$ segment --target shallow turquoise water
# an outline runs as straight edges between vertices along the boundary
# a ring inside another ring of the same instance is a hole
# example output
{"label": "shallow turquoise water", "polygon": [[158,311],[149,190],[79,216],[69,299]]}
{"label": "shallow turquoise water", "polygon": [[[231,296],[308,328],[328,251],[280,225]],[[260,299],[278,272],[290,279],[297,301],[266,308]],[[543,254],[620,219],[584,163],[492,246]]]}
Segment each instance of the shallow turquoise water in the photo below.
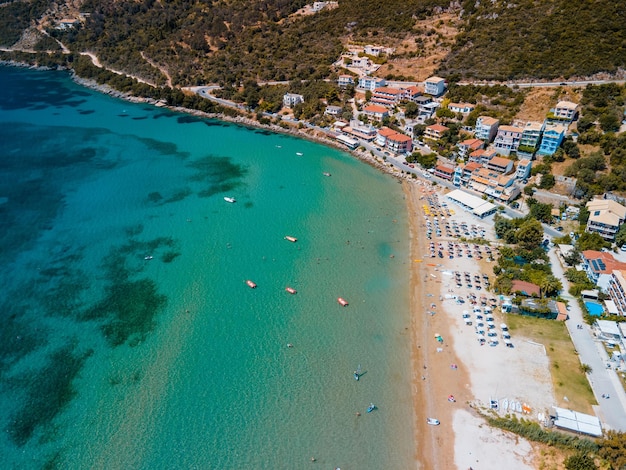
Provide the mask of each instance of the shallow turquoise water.
{"label": "shallow turquoise water", "polygon": [[[60,73],[0,68],[0,221],[2,225],[0,251],[2,325],[0,329],[0,423],[5,431],[0,438],[3,466],[10,468],[292,468],[309,467],[313,455],[322,468],[405,469],[413,465],[414,453],[408,330],[408,227],[400,184],[344,153],[306,141],[116,100],[78,87]],[[364,374],[358,383],[351,374],[360,363]],[[336,304],[338,295],[351,302],[345,309]],[[374,413],[364,413],[370,401],[379,407]],[[244,284],[247,278],[259,284],[253,291]],[[288,284],[299,291],[295,296],[284,292]],[[237,197],[235,205],[224,202],[225,195]],[[297,236],[297,243],[286,242],[284,235]]]}

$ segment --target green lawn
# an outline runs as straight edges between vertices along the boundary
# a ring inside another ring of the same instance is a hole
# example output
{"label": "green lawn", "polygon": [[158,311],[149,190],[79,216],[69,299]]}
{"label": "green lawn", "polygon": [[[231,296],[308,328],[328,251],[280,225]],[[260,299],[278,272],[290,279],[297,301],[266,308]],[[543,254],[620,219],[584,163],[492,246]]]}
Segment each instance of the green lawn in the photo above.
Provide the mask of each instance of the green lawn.
{"label": "green lawn", "polygon": [[[550,369],[555,393],[556,405],[585,413],[593,414],[591,406],[597,404],[586,376],[581,370],[581,364],[564,322],[511,314],[506,316],[506,321],[513,336],[522,336],[544,345],[550,360]],[[564,401],[563,397],[567,397],[568,401]]]}

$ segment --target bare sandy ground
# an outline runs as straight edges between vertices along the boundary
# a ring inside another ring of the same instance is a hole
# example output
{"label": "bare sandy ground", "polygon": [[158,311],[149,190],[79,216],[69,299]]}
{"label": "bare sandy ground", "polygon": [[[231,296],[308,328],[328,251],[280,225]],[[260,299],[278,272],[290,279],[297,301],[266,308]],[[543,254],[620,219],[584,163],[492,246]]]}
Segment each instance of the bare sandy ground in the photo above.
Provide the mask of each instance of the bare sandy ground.
{"label": "bare sandy ground", "polygon": [[[413,349],[414,377],[413,383],[416,423],[417,460],[419,469],[490,469],[533,470],[533,450],[528,442],[512,434],[489,427],[479,413],[511,413],[527,419],[536,419],[539,412],[546,412],[554,402],[548,359],[542,345],[512,336],[513,349],[504,346],[500,325],[506,321],[497,308],[493,310],[496,338],[498,345],[480,344],[475,330],[477,321],[469,303],[458,304],[451,296],[461,296],[467,301],[469,293],[490,298],[495,296],[484,289],[468,288],[465,282],[459,289],[453,272],[470,273],[473,280],[475,274],[484,273],[493,278],[492,263],[465,256],[448,259],[447,242],[459,243],[458,239],[444,236],[426,240],[426,219],[423,209],[428,193],[436,194],[440,203],[445,201],[454,212],[450,217],[438,218],[440,224],[453,221],[482,226],[487,240],[496,241],[489,221],[481,220],[446,200],[441,189],[436,193],[430,183],[408,182],[404,185],[409,209],[411,226]],[[532,411],[524,414],[501,409],[505,399],[526,404]],[[431,258],[429,244],[432,240],[437,245],[441,242],[446,247],[444,258]],[[462,317],[464,310],[472,314],[472,325],[466,325]],[[425,423],[428,417],[440,419],[440,426],[432,426]],[[498,400],[500,410],[488,409],[491,398]],[[440,335],[444,342],[435,340],[436,333]],[[455,402],[448,401],[449,395],[454,395]]]}

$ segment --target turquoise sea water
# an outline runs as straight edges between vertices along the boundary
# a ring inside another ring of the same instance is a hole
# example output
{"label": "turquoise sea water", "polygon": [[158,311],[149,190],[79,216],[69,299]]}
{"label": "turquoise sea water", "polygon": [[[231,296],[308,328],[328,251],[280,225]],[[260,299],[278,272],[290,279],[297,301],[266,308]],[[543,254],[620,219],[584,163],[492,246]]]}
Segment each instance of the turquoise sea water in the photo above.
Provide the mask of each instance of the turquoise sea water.
{"label": "turquoise sea water", "polygon": [[[408,226],[400,184],[344,153],[303,140],[120,101],[76,86],[64,73],[0,68],[0,316],[0,464],[1,468],[248,469],[282,468],[405,469],[415,465],[409,361]],[[360,363],[363,374],[358,383],[351,375]],[[351,302],[345,309],[337,304],[338,295]],[[245,285],[246,278],[259,284],[254,291]],[[364,413],[371,401],[379,408],[372,413]],[[235,196],[236,204],[225,203],[223,196]],[[295,244],[284,240],[286,234],[299,238]],[[296,296],[285,292],[286,285],[296,288]]]}

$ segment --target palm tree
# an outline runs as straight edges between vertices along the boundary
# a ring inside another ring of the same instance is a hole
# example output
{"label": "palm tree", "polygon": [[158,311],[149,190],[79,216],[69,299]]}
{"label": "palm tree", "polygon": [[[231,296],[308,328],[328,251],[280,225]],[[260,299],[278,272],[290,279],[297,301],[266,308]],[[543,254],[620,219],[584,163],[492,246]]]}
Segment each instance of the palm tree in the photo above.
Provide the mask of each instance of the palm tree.
{"label": "palm tree", "polygon": [[563,286],[561,281],[553,275],[547,275],[540,285],[542,296],[546,296],[548,297],[553,296],[562,290]]}

